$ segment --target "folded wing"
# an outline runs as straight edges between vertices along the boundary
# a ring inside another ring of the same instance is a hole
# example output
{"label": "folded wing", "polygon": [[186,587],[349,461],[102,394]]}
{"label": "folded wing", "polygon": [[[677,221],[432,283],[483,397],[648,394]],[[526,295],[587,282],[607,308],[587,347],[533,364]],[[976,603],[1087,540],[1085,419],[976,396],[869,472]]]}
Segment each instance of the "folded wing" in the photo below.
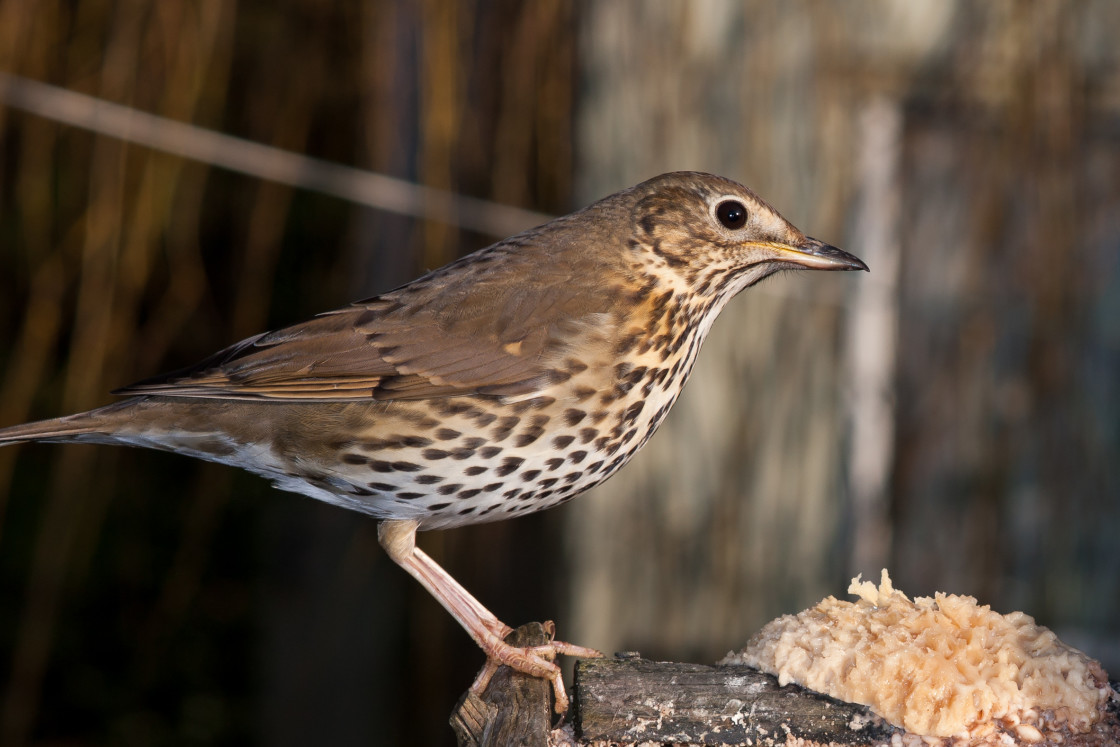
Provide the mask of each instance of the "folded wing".
{"label": "folded wing", "polygon": [[115,393],[234,399],[313,401],[417,399],[476,393],[504,396],[526,396],[553,382],[558,374],[554,363],[593,329],[600,337],[612,320],[617,298],[607,287],[579,281],[579,267],[561,262],[533,262],[533,252],[500,243],[384,295],[315,317],[309,321],[244,340],[189,368],[134,384]]}

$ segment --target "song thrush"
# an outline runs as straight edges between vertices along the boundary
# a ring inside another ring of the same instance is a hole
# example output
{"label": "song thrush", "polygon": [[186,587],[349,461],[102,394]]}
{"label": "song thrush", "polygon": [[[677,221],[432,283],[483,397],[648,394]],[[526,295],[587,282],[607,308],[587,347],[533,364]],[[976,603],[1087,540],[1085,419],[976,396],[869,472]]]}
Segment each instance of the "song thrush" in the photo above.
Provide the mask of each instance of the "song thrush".
{"label": "song thrush", "polygon": [[561,643],[530,649],[513,648],[501,640],[511,631],[415,545],[415,532],[499,520],[556,506],[609,478],[629,460],[661,424],[689,376],[702,342],[725,303],[745,288],[782,269],[867,270],[859,258],[804,235],[748,189],[726,179],[698,172],[665,174],[460,259],[395,290],[286,328],[246,339],[185,370],[144,381],[116,392],[129,398],[85,413],[0,430],[0,444],[28,441],[85,442],[150,447],[244,468],[272,480],[275,486],[380,518],[379,539],[391,558],[427,588],[485,650],[489,665],[473,686],[480,693],[499,662],[552,681],[559,713],[567,707],[555,654],[598,655],[595,651]]}

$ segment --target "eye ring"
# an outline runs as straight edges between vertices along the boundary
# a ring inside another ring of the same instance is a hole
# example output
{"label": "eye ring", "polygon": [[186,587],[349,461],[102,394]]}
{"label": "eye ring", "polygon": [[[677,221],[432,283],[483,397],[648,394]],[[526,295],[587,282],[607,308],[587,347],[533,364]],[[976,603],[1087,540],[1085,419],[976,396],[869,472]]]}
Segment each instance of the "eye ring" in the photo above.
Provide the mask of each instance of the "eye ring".
{"label": "eye ring", "polygon": [[735,230],[742,229],[748,221],[749,214],[745,206],[739,200],[731,199],[726,199],[718,204],[715,209],[715,216],[724,227],[730,230]]}

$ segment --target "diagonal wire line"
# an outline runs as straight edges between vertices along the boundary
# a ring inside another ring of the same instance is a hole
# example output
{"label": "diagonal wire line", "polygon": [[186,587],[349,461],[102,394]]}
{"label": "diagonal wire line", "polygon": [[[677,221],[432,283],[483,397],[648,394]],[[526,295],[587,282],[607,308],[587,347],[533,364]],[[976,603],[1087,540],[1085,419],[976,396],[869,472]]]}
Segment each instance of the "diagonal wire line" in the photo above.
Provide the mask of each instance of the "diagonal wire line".
{"label": "diagonal wire line", "polygon": [[501,238],[550,220],[552,216],[462,195],[347,166],[321,160],[159,116],[36,81],[0,72],[0,104],[62,123],[240,173],[338,197],[361,205],[413,217],[432,220]]}
{"label": "diagonal wire line", "polygon": [[[18,109],[41,117],[247,175],[331,195],[364,206],[469,229],[501,239],[550,220],[553,216],[428,187],[392,177],[321,160],[177,121],[0,71],[0,105]],[[816,303],[821,302],[806,290],[768,284],[759,289],[762,294]],[[832,301],[828,305],[848,306],[848,301]]]}

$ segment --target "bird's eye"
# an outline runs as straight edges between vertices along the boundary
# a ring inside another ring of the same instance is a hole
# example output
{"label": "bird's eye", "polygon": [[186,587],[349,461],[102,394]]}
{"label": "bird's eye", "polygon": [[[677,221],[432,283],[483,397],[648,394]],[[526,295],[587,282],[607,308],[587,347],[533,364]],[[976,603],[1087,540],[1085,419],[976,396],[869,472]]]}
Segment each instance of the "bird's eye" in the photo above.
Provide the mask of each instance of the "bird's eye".
{"label": "bird's eye", "polygon": [[741,202],[734,200],[726,200],[718,205],[715,212],[718,219],[723,226],[729,229],[734,230],[741,229],[747,224],[748,214],[746,207]]}

